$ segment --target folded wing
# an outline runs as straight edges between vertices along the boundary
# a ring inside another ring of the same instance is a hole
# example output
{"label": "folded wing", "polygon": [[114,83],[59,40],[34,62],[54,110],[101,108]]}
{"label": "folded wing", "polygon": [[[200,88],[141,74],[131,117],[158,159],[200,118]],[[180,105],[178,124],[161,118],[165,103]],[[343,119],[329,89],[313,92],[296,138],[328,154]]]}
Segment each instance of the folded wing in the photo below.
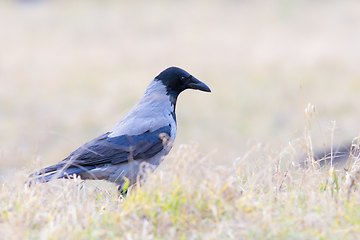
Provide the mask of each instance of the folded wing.
{"label": "folded wing", "polygon": [[[36,175],[47,174],[43,180],[48,182],[56,173],[58,178],[62,178],[74,174],[79,174],[105,164],[119,164],[130,160],[145,159],[151,158],[164,149],[164,136],[170,136],[171,132],[171,127],[168,125],[153,131],[148,130],[138,135],[122,135],[109,137],[111,132],[106,133],[87,143],[73,152],[66,158],[57,164],[48,167],[34,174]],[[44,176],[40,176],[39,180]]]}

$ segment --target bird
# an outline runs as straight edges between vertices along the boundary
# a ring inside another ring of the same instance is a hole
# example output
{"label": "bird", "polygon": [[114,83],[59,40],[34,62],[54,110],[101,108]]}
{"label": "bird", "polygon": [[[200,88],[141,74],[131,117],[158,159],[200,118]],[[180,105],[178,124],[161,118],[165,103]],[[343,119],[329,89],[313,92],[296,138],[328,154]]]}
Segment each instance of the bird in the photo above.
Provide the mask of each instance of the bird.
{"label": "bird", "polygon": [[139,181],[145,181],[149,171],[153,172],[160,164],[171,149],[177,133],[177,123],[175,111],[178,95],[186,89],[192,89],[207,92],[211,92],[210,88],[205,84],[181,68],[175,67],[170,67],[164,70],[151,81],[144,93],[138,102],[116,126],[110,131],[86,143],[74,151],[67,157],[56,164],[49,166],[30,175],[28,180],[29,184],[40,182],[44,183],[54,179],[69,178],[79,177],[83,180],[106,180],[115,183],[121,193],[126,193],[128,189]]}

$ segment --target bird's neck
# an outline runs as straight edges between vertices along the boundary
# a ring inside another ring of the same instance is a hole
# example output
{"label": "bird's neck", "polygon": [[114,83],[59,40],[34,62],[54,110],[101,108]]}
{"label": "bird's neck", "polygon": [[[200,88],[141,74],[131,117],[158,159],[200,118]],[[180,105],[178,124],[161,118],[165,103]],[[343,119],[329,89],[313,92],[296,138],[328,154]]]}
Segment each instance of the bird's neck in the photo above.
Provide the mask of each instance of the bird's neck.
{"label": "bird's neck", "polygon": [[178,94],[175,93],[167,90],[167,88],[163,85],[161,81],[152,81],[149,85],[139,102],[138,104],[140,105],[145,104],[149,104],[151,105],[153,109],[158,108],[159,109],[159,113],[165,110],[165,111],[169,110],[174,117],[175,115],[175,110]]}
{"label": "bird's neck", "polygon": [[178,97],[175,97],[171,95],[170,94],[169,99],[173,107],[173,111],[175,115],[176,104],[177,98]]}
{"label": "bird's neck", "polygon": [[173,112],[175,113],[175,109],[177,100],[179,93],[173,91],[169,91],[162,83],[161,81],[155,81],[155,80],[150,83],[145,92],[141,100],[145,101],[149,101],[149,97],[150,98],[154,100],[163,101],[160,99],[168,99],[168,100],[173,108]]}

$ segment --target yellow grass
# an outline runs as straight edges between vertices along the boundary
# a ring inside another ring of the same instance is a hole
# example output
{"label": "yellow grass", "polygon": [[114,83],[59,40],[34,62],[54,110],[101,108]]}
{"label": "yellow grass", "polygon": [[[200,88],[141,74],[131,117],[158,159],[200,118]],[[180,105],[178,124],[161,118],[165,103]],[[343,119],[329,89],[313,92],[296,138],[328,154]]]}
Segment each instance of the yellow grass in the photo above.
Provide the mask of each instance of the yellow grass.
{"label": "yellow grass", "polygon": [[360,195],[356,189],[358,184],[351,186],[351,182],[360,176],[355,170],[346,175],[342,171],[330,170],[303,169],[293,164],[293,155],[288,147],[279,153],[273,154],[265,144],[259,144],[243,158],[236,160],[233,167],[213,166],[208,163],[208,156],[201,156],[197,147],[193,145],[182,145],[172,156],[172,165],[161,171],[156,171],[142,187],[135,186],[125,199],[118,196],[114,185],[102,185],[94,180],[85,184],[79,180],[60,180],[44,184],[38,184],[30,188],[24,184],[24,172],[17,173],[8,181],[4,181],[0,190],[0,227],[3,239],[193,239],[239,239],[243,238],[266,239],[356,239],[360,230],[360,209],[359,205]]}
{"label": "yellow grass", "polygon": [[[297,161],[312,157],[312,151],[348,143],[359,134],[360,47],[360,4],[355,1],[184,1],[180,2],[152,1],[129,2],[119,1],[31,1],[0,1],[0,238],[5,239],[242,239],[355,239],[359,234],[360,212],[358,186],[356,165],[347,173],[342,169],[301,168]],[[126,199],[119,198],[114,185],[96,181],[83,183],[78,180],[58,181],[29,188],[23,184],[30,171],[58,162],[83,143],[111,129],[137,101],[153,77],[168,66],[181,66],[213,89],[211,95],[191,90],[181,94],[177,105],[178,133],[174,148],[166,160],[141,188],[135,188]]]}

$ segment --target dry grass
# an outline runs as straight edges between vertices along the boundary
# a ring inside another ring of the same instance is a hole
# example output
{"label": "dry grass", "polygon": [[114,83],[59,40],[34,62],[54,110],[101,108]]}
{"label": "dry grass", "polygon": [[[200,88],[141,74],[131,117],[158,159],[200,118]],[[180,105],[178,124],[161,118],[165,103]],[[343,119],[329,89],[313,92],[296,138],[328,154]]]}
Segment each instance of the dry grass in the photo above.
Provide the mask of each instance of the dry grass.
{"label": "dry grass", "polygon": [[[37,184],[31,187],[24,184],[28,172],[22,171],[11,173],[3,180],[0,192],[0,228],[3,239],[191,239],[357,239],[360,229],[360,215],[358,183],[360,176],[360,162],[358,157],[350,158],[346,170],[332,167],[319,168],[313,157],[311,141],[311,133],[317,120],[315,108],[310,105],[305,109],[306,125],[304,129],[304,140],[296,140],[284,146],[277,152],[269,145],[262,143],[254,144],[244,156],[235,160],[232,167],[210,164],[209,160],[212,154],[201,154],[197,145],[182,145],[171,154],[162,170],[156,170],[142,186],[134,186],[125,198],[119,195],[114,185],[96,181],[83,182],[79,179],[67,180],[58,180],[45,184]],[[300,157],[310,163],[306,166],[298,163]],[[300,152],[305,152],[309,157],[303,157]],[[357,144],[354,152],[360,151]]]}
{"label": "dry grass", "polygon": [[[357,166],[349,163],[351,171],[310,168],[304,169],[296,163],[300,159],[311,159],[314,151],[323,147],[336,149],[338,145],[356,137],[360,131],[359,119],[360,39],[360,4],[356,1],[187,1],[177,2],[155,1],[126,2],[120,1],[61,1],[16,2],[0,1],[0,66],[0,239],[7,239],[180,239],[358,239],[360,218]],[[181,66],[211,87],[211,94],[189,91],[181,94],[177,108],[179,134],[169,157],[141,188],[137,188],[124,200],[119,199],[114,185],[101,182],[58,181],[29,188],[23,184],[31,169],[57,162],[85,142],[112,128],[136,102],[153,77],[170,65]],[[307,108],[309,101],[317,107],[317,115],[311,106]],[[184,145],[190,141],[201,143]]]}
{"label": "dry grass", "polygon": [[344,171],[332,170],[320,170],[313,168],[303,169],[294,163],[293,147],[285,147],[280,153],[274,153],[266,144],[257,144],[248,154],[234,162],[234,167],[212,166],[208,163],[208,156],[200,156],[198,148],[194,145],[181,145],[172,156],[172,162],[165,170],[155,172],[142,187],[134,187],[131,192],[125,199],[119,198],[114,185],[102,185],[95,181],[85,184],[78,180],[60,180],[45,184],[38,184],[30,188],[24,185],[24,172],[17,172],[10,181],[4,181],[0,189],[0,226],[2,239],[182,239],[240,239],[244,238],[265,239],[356,239],[360,230],[360,208],[358,204],[360,197],[357,180],[358,176],[356,165],[347,175]]}

